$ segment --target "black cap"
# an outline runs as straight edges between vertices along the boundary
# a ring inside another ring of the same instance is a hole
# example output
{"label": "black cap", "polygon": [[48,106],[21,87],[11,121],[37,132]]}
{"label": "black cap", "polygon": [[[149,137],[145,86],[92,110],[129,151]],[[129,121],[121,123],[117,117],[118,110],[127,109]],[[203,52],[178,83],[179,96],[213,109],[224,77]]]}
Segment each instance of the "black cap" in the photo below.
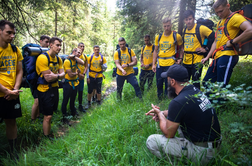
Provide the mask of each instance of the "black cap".
{"label": "black cap", "polygon": [[175,64],[171,66],[170,66],[168,70],[166,72],[162,72],[161,75],[162,78],[166,78],[169,77],[175,79],[177,81],[183,82],[187,82],[189,80],[188,77],[188,72],[186,68],[180,65],[176,64]]}

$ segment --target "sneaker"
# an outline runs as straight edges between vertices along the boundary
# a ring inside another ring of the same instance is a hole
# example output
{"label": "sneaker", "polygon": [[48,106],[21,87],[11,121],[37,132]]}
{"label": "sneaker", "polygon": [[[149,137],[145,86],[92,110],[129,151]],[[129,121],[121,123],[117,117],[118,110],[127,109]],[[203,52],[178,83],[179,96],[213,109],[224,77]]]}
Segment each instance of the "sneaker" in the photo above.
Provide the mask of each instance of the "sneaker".
{"label": "sneaker", "polygon": [[86,110],[90,108],[91,106],[91,104],[89,104],[85,106],[85,108]]}

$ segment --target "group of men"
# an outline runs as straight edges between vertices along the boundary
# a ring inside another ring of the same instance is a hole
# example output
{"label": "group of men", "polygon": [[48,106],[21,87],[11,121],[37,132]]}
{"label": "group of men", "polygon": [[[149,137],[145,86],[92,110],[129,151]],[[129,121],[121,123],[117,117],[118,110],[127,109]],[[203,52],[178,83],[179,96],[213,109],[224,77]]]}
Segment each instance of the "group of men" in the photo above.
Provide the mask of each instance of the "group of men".
{"label": "group of men", "polygon": [[[97,91],[97,103],[101,104],[101,85],[103,76],[103,72],[107,69],[106,59],[99,53],[100,49],[98,45],[94,45],[94,54],[89,57],[83,54],[84,48],[84,43],[79,43],[78,48],[74,48],[72,52],[64,62],[62,60],[58,55],[61,50],[62,39],[55,37],[51,38],[43,34],[40,39],[40,47],[46,47],[50,46],[49,50],[37,56],[35,66],[35,71],[37,75],[35,82],[35,86],[31,86],[31,91],[34,98],[31,115],[32,123],[37,117],[38,119],[40,112],[43,116],[43,132],[45,137],[48,138],[51,131],[51,120],[53,113],[58,109],[59,95],[59,79],[64,80],[63,85],[63,99],[61,109],[63,117],[63,123],[70,125],[68,120],[67,105],[70,98],[70,105],[71,115],[74,116],[78,115],[75,106],[75,99],[78,91],[79,111],[82,112],[86,112],[82,105],[83,101],[82,99],[84,86],[84,78],[87,74],[88,92],[88,103],[90,106],[90,96],[95,88]],[[16,118],[21,117],[22,115],[19,95],[22,90],[19,90],[21,85],[24,70],[26,70],[22,63],[23,57],[20,49],[11,43],[15,36],[16,30],[14,24],[6,20],[1,20],[0,24],[0,101],[1,109],[0,114],[0,118],[5,120],[6,128],[6,135],[9,141],[11,154],[14,159],[18,158],[15,151],[17,132]],[[31,85],[32,85],[34,80],[29,80]]]}
{"label": "group of men", "polygon": [[[202,46],[200,43],[206,38],[210,39],[214,35],[211,29],[200,25],[199,29],[202,40],[199,42],[195,34],[197,25],[194,22],[194,13],[191,11],[185,11],[184,21],[186,26],[183,36],[184,41],[181,41],[180,35],[177,35],[177,45],[181,45],[179,60],[175,61],[171,56],[174,55],[175,46],[173,36],[174,32],[171,31],[171,21],[167,19],[163,19],[164,32],[160,40],[156,35],[155,44],[155,50],[153,54],[153,63],[152,68],[154,72],[156,71],[158,98],[162,93],[161,78],[167,85],[165,89],[168,89],[168,96],[174,99],[169,104],[169,109],[161,112],[159,107],[152,104],[151,109],[146,115],[151,116],[154,121],[159,122],[159,127],[163,134],[154,134],[149,136],[146,142],[147,148],[155,155],[160,158],[169,158],[169,160],[184,160],[185,164],[191,161],[196,163],[207,164],[218,153],[222,140],[220,126],[215,110],[212,106],[207,96],[200,91],[200,86],[199,82],[194,82],[194,85],[189,85],[190,76],[195,81],[200,79],[202,68],[197,67],[197,63],[205,63],[214,54],[213,62],[209,67],[203,81],[203,86],[205,81],[218,82],[222,82],[224,87],[228,84],[233,70],[239,59],[234,50],[235,44],[248,40],[252,35],[252,24],[241,15],[236,13],[234,14],[230,9],[230,5],[227,0],[218,0],[214,3],[213,8],[221,20],[218,22],[216,36],[210,49]],[[229,33],[229,37],[225,36],[224,29],[225,27]],[[232,16],[226,26],[225,21],[231,14]],[[200,54],[209,51],[205,58]],[[178,64],[183,60],[183,65]],[[174,136],[178,132],[179,137]],[[156,58],[158,62],[156,67]]]}
{"label": "group of men", "polygon": [[[152,135],[148,138],[146,143],[148,148],[152,153],[161,158],[165,156],[187,157],[194,161],[199,161],[206,164],[215,155],[219,148],[221,143],[221,131],[217,116],[214,108],[210,106],[211,102],[208,99],[200,90],[199,80],[201,76],[202,67],[198,68],[198,63],[204,63],[215,53],[212,65],[208,69],[204,81],[218,82],[222,82],[227,85],[234,67],[237,63],[239,58],[232,49],[233,45],[249,38],[252,34],[252,25],[243,16],[236,14],[231,18],[227,26],[231,39],[227,38],[223,32],[225,19],[231,14],[230,6],[227,0],[217,0],[213,6],[216,13],[221,19],[217,26],[217,32],[211,48],[202,47],[202,43],[206,37],[209,39],[214,38],[214,32],[208,28],[202,25],[198,27],[202,42],[196,36],[197,26],[193,12],[189,10],[185,12],[184,20],[186,27],[182,38],[177,32],[171,30],[172,24],[171,20],[167,18],[163,19],[163,24],[164,32],[155,37],[155,45],[150,44],[150,35],[144,35],[145,45],[141,50],[141,60],[140,87],[134,74],[133,66],[137,64],[137,59],[133,50],[126,46],[126,42],[124,38],[120,37],[118,42],[120,48],[114,53],[114,59],[117,69],[116,73],[117,91],[117,97],[121,100],[123,87],[125,80],[133,86],[137,97],[141,99],[144,91],[144,85],[148,80],[148,88],[152,85],[154,75],[156,72],[157,90],[157,97],[161,100],[165,93],[168,97],[174,98],[169,105],[169,110],[161,111],[158,106],[152,104],[152,109],[146,115],[152,116],[154,120],[158,122],[163,135],[156,134]],[[107,68],[106,59],[101,55],[99,46],[95,45],[93,48],[94,53],[87,58],[83,53],[85,47],[83,43],[79,43],[78,48],[74,48],[71,54],[63,63],[62,59],[57,56],[61,49],[62,40],[57,37],[42,36],[39,44],[43,47],[50,47],[49,51],[43,53],[37,57],[36,64],[36,71],[39,77],[37,81],[38,85],[36,89],[32,89],[32,93],[35,101],[32,110],[32,119],[36,119],[41,112],[44,116],[43,125],[44,136],[49,137],[51,126],[51,119],[54,111],[57,110],[59,100],[58,83],[58,79],[65,79],[63,86],[63,100],[61,108],[63,116],[63,122],[69,124],[67,118],[68,114],[66,109],[69,98],[70,100],[70,108],[72,117],[78,115],[74,103],[78,91],[79,109],[81,112],[85,112],[82,105],[82,99],[85,75],[87,75],[88,91],[88,106],[90,106],[93,92],[95,88],[97,92],[97,101],[99,105],[101,101],[101,89],[102,81],[104,77],[103,73]],[[0,118],[3,118],[6,124],[6,135],[9,141],[12,153],[14,152],[17,133],[16,118],[22,116],[19,95],[21,91],[20,86],[23,74],[22,63],[23,58],[19,49],[15,46],[10,44],[15,35],[15,28],[14,24],[5,20],[0,20],[0,104],[2,108],[0,112]],[[188,81],[192,78],[194,85],[189,85]],[[217,49],[224,45],[226,49],[222,50]],[[209,51],[205,59],[202,54]],[[175,137],[177,130],[180,136],[179,138]],[[179,57],[177,60],[175,56],[179,51]],[[165,90],[162,89],[165,82]],[[238,34],[242,29],[243,33]]]}

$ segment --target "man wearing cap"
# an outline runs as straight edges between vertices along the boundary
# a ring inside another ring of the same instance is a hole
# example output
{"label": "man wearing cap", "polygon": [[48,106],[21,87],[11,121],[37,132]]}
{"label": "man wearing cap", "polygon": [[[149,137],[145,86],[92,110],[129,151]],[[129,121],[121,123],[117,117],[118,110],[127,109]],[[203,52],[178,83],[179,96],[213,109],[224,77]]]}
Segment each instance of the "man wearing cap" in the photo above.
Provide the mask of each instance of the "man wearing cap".
{"label": "man wearing cap", "polygon": [[[160,158],[167,156],[175,156],[178,158],[186,157],[193,162],[199,162],[202,164],[208,163],[214,156],[219,149],[221,142],[221,135],[219,123],[215,110],[211,105],[211,103],[205,95],[197,88],[192,85],[188,84],[188,73],[185,67],[175,64],[169,68],[167,72],[163,72],[161,75],[162,78],[167,78],[168,84],[168,92],[170,97],[174,98],[169,105],[169,109],[164,111],[160,111],[158,106],[152,104],[152,108],[146,115],[152,116],[152,119],[158,122],[163,135],[155,134],[149,136],[146,143],[148,149],[155,155]],[[180,136],[181,137],[175,137],[177,130]],[[180,73],[179,75],[175,73]],[[159,150],[162,149],[162,152]]]}

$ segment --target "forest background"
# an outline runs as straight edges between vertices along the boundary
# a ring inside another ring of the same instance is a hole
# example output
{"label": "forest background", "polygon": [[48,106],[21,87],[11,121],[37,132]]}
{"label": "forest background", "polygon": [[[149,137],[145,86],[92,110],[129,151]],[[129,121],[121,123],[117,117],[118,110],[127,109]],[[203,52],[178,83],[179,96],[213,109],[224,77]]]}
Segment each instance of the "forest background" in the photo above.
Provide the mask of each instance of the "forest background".
{"label": "forest background", "polygon": [[[167,16],[171,18],[173,23],[173,30],[177,31],[181,34],[184,26],[183,19],[183,11],[190,9],[196,11],[196,17],[210,17],[216,23],[218,19],[211,8],[214,0],[160,0],[156,1],[148,0],[117,0],[115,9],[111,9],[111,3],[115,3],[115,1],[104,0],[100,1],[96,0],[55,0],[51,1],[43,0],[0,0],[1,4],[0,11],[0,19],[6,19],[12,22],[16,25],[17,33],[14,42],[19,48],[29,42],[38,43],[40,35],[57,36],[63,40],[62,50],[59,54],[69,54],[74,47],[80,42],[84,42],[86,47],[85,53],[90,54],[94,45],[99,45],[103,54],[108,56],[112,56],[116,47],[117,41],[119,37],[123,36],[131,48],[138,54],[141,48],[144,43],[143,38],[145,34],[150,34],[153,42],[155,34],[162,32],[162,26],[161,21],[163,17]],[[236,11],[246,4],[251,3],[251,0],[230,0],[231,10]]]}

